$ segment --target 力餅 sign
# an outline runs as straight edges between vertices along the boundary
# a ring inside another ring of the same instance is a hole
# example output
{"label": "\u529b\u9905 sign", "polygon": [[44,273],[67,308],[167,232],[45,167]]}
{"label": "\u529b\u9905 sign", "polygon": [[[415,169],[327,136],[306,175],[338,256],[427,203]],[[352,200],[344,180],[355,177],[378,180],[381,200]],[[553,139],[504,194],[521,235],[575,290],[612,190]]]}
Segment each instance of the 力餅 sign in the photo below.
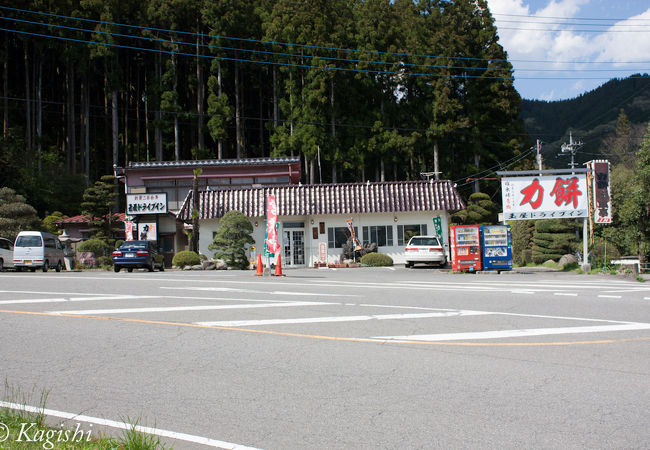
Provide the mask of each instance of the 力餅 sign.
{"label": "\u529b\u9905 sign", "polygon": [[152,193],[150,194],[127,194],[126,205],[126,214],[129,215],[158,214],[163,214],[167,213],[167,193]]}
{"label": "\u529b\u9905 sign", "polygon": [[502,199],[504,219],[510,220],[569,218],[587,217],[589,213],[587,182],[586,174],[572,174],[568,175],[510,177],[502,177]]}

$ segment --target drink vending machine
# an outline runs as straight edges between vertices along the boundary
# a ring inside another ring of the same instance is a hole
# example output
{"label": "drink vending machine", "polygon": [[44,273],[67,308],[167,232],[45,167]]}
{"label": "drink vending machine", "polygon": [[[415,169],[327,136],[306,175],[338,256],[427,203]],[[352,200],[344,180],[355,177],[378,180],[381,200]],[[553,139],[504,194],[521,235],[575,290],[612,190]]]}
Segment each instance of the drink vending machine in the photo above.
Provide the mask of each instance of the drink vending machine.
{"label": "drink vending machine", "polygon": [[481,253],[479,225],[457,225],[450,227],[451,252],[452,262],[452,271],[468,271],[472,272],[481,270]]}
{"label": "drink vending machine", "polygon": [[480,225],[481,249],[482,261],[484,270],[492,270],[503,271],[512,270],[512,254],[511,233],[509,225]]}

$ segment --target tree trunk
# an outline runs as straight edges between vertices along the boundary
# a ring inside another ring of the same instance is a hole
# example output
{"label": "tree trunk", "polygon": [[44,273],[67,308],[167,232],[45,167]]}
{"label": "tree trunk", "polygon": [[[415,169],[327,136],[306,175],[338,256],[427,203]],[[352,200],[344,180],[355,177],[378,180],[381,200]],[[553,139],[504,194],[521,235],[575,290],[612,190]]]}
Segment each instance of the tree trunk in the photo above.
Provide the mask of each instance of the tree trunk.
{"label": "tree trunk", "polygon": [[[480,192],[480,183],[478,179],[477,178],[474,182],[474,191],[475,193]],[[475,165],[478,173],[480,158],[481,157],[477,154],[475,154],[474,157]]]}
{"label": "tree trunk", "polygon": [[335,113],[335,101],[334,82],[334,78],[331,78],[330,83],[330,89],[331,93],[330,97],[331,115],[331,134],[334,147],[332,150],[332,183],[337,183],[337,178],[336,143],[336,136]]}
{"label": "tree trunk", "polygon": [[8,102],[8,71],[9,49],[9,40],[8,33],[5,33],[4,48],[5,57],[3,63],[3,137],[6,137],[7,135],[9,125]]}
{"label": "tree trunk", "polygon": [[273,117],[274,129],[279,126],[279,112],[278,107],[277,84],[277,69],[274,65],[273,69]]}
{"label": "tree trunk", "polygon": [[129,149],[128,124],[128,112],[130,104],[130,80],[127,83],[127,90],[125,94],[125,97],[123,110],[124,114],[123,121],[123,139],[124,157],[124,161],[125,167],[128,166],[129,160],[130,160]]}
{"label": "tree trunk", "polygon": [[260,79],[259,105],[259,138],[260,142],[259,146],[260,150],[259,157],[265,157],[264,153],[265,148],[264,143],[264,118],[263,120],[264,112],[264,100],[263,95],[264,93],[262,88],[263,84],[261,77]]}
{"label": "tree trunk", "polygon": [[[218,69],[217,78],[218,84],[218,96],[221,97],[222,93],[222,77],[221,64],[218,64]],[[221,136],[218,140],[217,145],[217,158],[222,160],[223,156],[223,140]]]}
{"label": "tree trunk", "polygon": [[239,63],[235,61],[235,111],[236,133],[236,158],[239,159],[242,157],[242,143],[241,122],[240,117],[241,113],[240,109],[241,107],[240,100],[240,90],[239,67]]}
{"label": "tree trunk", "polygon": [[25,80],[26,109],[26,126],[25,130],[26,144],[26,148],[27,152],[31,157],[32,151],[32,137],[31,110],[30,83],[29,79],[30,75],[29,64],[29,58],[28,43],[25,41],[24,46]]}
{"label": "tree trunk", "polygon": [[200,217],[199,211],[200,205],[199,196],[198,181],[198,177],[201,173],[201,169],[195,169],[192,186],[192,232],[190,244],[190,250],[199,253],[199,229],[200,225],[199,221]]}
{"label": "tree trunk", "polygon": [[178,81],[177,66],[177,62],[175,54],[172,54],[172,61],[174,73],[173,87],[174,97],[174,149],[175,161],[180,161],[180,133],[178,117],[178,111],[177,91]]}
{"label": "tree trunk", "polygon": [[85,109],[84,114],[84,118],[85,160],[85,171],[86,185],[89,186],[90,182],[90,90],[89,83],[87,75],[86,76],[84,105]]}
{"label": "tree trunk", "polygon": [[112,114],[112,155],[113,167],[117,166],[119,162],[119,152],[118,129],[118,94],[117,90],[113,90],[111,94]]}
{"label": "tree trunk", "polygon": [[42,57],[39,57],[38,70],[38,87],[36,92],[37,98],[37,103],[36,105],[37,109],[36,120],[37,142],[37,166],[39,175],[42,171],[42,83],[43,61]]}
{"label": "tree trunk", "polygon": [[[156,109],[155,116],[156,120],[155,129],[155,152],[157,161],[162,161],[163,159],[162,131],[161,128],[162,114],[159,101]],[[159,87],[159,92],[162,92],[162,64],[160,60],[161,56],[158,53],[156,60],[156,73],[158,81]]]}
{"label": "tree trunk", "polygon": [[135,101],[136,111],[136,139],[135,160],[140,162],[140,148],[141,144],[140,123],[140,109],[139,105],[141,100],[140,85],[140,66],[138,63],[136,73],[136,96]]}
{"label": "tree trunk", "polygon": [[[198,119],[197,123],[198,139],[198,146],[199,150],[203,150],[205,144],[203,131],[205,92],[203,80],[203,74],[202,67],[200,63],[200,56],[201,34],[197,32],[196,49],[196,65],[197,87],[197,111]],[[197,17],[197,24],[199,23],[199,19]]]}

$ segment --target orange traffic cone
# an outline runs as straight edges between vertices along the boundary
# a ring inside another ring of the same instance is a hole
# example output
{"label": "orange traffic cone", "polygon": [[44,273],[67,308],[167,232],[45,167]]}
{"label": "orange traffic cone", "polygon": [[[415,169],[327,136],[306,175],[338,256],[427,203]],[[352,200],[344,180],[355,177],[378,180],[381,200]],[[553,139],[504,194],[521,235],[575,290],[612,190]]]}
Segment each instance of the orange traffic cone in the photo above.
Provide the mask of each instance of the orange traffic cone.
{"label": "orange traffic cone", "polygon": [[282,272],[281,260],[281,256],[279,253],[278,256],[277,264],[276,264],[274,276],[284,276]]}
{"label": "orange traffic cone", "polygon": [[255,276],[263,276],[263,273],[264,271],[262,262],[261,253],[258,254],[258,258]]}

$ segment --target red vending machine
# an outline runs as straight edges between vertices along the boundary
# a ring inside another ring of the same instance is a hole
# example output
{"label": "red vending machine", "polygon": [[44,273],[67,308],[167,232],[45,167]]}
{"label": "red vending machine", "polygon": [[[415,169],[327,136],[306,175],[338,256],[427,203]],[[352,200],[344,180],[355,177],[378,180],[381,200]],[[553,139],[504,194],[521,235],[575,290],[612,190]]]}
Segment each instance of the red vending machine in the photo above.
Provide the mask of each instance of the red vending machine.
{"label": "red vending machine", "polygon": [[468,271],[472,272],[481,270],[481,253],[479,225],[458,225],[450,227],[451,252],[452,262],[452,271]]}

